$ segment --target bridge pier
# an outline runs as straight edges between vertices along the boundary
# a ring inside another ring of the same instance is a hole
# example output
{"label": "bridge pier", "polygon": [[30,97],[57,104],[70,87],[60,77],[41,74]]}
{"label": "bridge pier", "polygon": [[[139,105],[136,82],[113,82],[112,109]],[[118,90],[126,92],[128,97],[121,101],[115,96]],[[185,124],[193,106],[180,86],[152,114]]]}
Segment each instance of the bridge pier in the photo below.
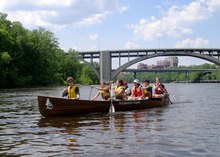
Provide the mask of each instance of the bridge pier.
{"label": "bridge pier", "polygon": [[133,79],[136,79],[136,72],[134,72],[133,77]]}
{"label": "bridge pier", "polygon": [[109,83],[111,80],[111,66],[112,68],[111,61],[111,53],[107,51],[104,51],[100,52],[100,81],[106,81],[104,82]]}

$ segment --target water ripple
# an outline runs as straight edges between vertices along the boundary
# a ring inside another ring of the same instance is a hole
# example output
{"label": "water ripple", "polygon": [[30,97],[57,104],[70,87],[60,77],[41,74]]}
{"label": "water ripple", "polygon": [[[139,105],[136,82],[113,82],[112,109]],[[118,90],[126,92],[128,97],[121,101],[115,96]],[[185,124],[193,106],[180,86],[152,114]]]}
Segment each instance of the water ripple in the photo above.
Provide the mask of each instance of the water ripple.
{"label": "water ripple", "polygon": [[[70,116],[43,118],[38,111],[37,100],[38,95],[60,96],[60,91],[62,91],[63,87],[17,89],[4,89],[0,91],[0,154],[4,156],[36,156],[111,156],[167,156],[171,157],[178,156],[219,156],[220,152],[219,148],[220,142],[220,123],[219,119],[220,115],[220,94],[220,88],[212,84],[167,84],[166,86],[170,93],[173,104],[167,107],[163,108],[124,112],[116,112],[113,116],[107,113],[82,115],[80,116]],[[81,86],[81,95],[88,99],[89,88]],[[202,87],[202,91],[209,91],[205,94],[195,94],[200,92]],[[192,91],[188,91],[189,87]]]}

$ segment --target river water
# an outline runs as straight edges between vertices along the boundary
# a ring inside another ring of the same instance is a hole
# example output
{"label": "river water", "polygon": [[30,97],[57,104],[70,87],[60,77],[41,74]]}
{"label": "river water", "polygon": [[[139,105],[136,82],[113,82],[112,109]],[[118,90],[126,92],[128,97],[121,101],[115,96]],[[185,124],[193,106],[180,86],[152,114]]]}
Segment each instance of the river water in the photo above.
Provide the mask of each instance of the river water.
{"label": "river water", "polygon": [[[207,156],[218,157],[220,153],[220,84],[190,84],[165,84],[171,96],[172,103],[167,107],[135,111],[121,112],[116,112],[113,116],[106,113],[99,113],[77,116],[46,118],[42,117],[38,111],[37,96],[42,95],[56,96],[60,97],[63,87],[37,88],[3,89],[0,90],[0,156],[96,156],[184,156]],[[81,99],[88,99],[90,94],[91,88],[87,86],[80,86]],[[91,97],[95,95],[97,91],[92,88]]]}

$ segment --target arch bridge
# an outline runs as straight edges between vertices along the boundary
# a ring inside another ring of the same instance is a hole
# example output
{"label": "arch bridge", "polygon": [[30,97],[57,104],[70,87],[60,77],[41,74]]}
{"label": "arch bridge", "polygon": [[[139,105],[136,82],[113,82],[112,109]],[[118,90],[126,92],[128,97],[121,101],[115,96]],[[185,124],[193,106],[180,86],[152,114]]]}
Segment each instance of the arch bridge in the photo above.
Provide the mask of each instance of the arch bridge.
{"label": "arch bridge", "polygon": [[[119,73],[123,71],[128,67],[138,62],[152,58],[164,56],[188,56],[202,59],[208,61],[209,61],[219,66],[220,66],[220,49],[218,48],[199,48],[195,49],[191,48],[178,49],[174,49],[170,48],[172,49],[143,49],[121,50],[114,50],[92,51],[87,51],[79,52],[80,57],[82,61],[83,61],[91,67],[96,74],[100,81],[104,81],[108,82],[116,77]],[[119,60],[119,66],[118,68],[113,70],[112,68],[113,62],[113,58],[118,58]],[[93,65],[94,59],[98,59],[99,61],[100,67],[99,72]],[[123,58],[127,58],[129,62],[127,62],[122,65],[121,64],[121,59]]]}

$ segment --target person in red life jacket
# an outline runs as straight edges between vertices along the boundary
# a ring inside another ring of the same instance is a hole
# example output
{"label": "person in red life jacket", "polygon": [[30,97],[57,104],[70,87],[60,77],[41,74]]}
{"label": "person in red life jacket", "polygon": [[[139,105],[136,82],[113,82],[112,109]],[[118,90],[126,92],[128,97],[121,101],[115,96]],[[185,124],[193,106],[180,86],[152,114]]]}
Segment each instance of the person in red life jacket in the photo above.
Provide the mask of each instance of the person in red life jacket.
{"label": "person in red life jacket", "polygon": [[138,79],[136,79],[132,82],[134,83],[134,87],[132,89],[132,93],[130,97],[127,99],[132,100],[140,100],[144,97],[143,93],[144,95],[143,89]]}
{"label": "person in red life jacket", "polygon": [[72,77],[68,77],[67,80],[67,81],[69,85],[68,87],[64,89],[62,93],[62,97],[68,96],[67,97],[69,98],[78,100],[80,97],[79,89],[75,84],[74,86],[74,82],[72,81],[74,81]]}
{"label": "person in red life jacket", "polygon": [[168,93],[167,92],[164,85],[162,84],[160,78],[156,78],[155,82],[156,80],[156,83],[154,85],[154,95],[155,97],[159,97],[164,96],[164,94]]}

